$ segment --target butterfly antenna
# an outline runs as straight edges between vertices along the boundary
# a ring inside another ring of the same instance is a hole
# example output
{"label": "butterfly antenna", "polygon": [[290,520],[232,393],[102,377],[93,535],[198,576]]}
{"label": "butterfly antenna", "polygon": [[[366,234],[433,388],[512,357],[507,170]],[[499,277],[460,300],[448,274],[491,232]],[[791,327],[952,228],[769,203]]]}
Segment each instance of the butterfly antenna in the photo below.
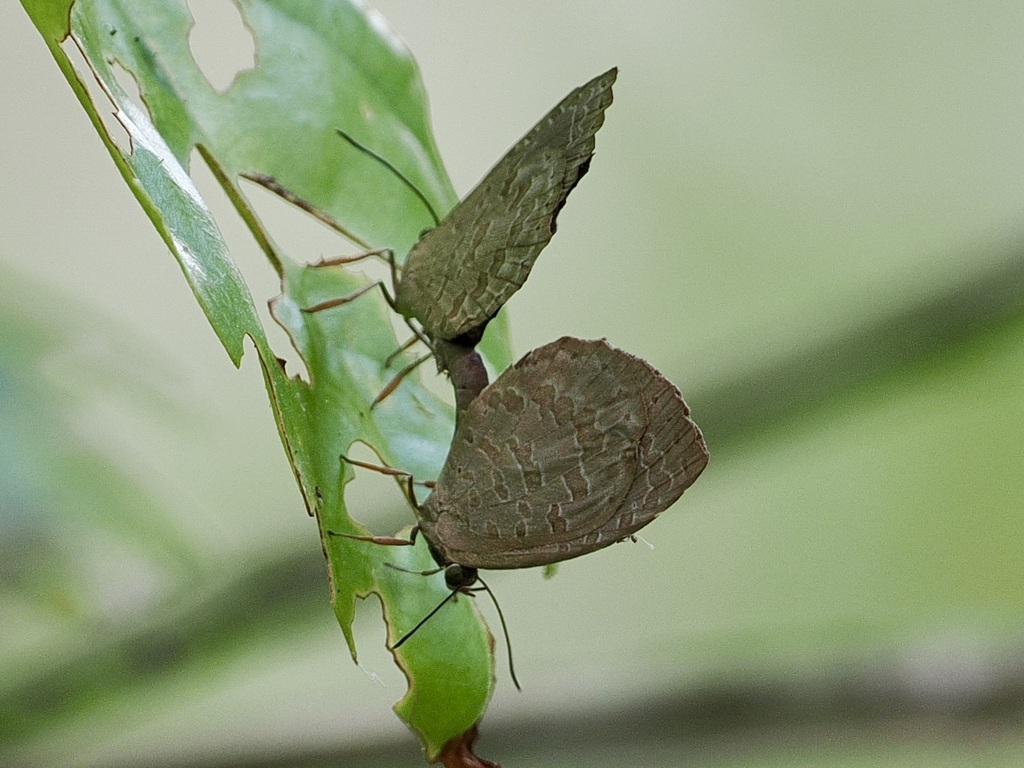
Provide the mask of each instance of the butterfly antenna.
{"label": "butterfly antenna", "polygon": [[413,635],[448,602],[454,598],[458,591],[453,590],[432,610],[409,631],[404,635],[392,646],[392,650],[396,650],[403,644]]}
{"label": "butterfly antenna", "polygon": [[400,170],[384,157],[360,142],[352,136],[341,129],[335,128],[336,132],[351,145],[368,156],[376,160],[387,168],[407,187],[416,195],[426,208],[432,217],[436,225],[440,223],[440,218],[427,198]]}
{"label": "butterfly antenna", "polygon": [[516,676],[513,661],[512,648],[506,622],[500,606],[495,596],[483,579],[478,577],[478,580],[491,599],[497,610],[505,639],[508,655],[510,676],[517,690],[522,691],[521,686]]}

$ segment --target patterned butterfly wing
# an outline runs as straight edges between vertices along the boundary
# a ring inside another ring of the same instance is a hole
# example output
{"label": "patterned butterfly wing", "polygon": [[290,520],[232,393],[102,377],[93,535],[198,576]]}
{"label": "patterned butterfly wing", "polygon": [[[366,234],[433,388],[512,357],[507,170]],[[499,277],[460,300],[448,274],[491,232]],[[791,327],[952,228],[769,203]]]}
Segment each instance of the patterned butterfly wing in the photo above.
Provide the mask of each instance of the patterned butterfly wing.
{"label": "patterned butterfly wing", "polygon": [[468,333],[481,333],[484,326],[525,282],[537,257],[555,232],[557,216],[569,193],[588,170],[595,144],[595,135],[612,100],[612,86],[618,70],[612,69],[569,94],[503,157],[468,196],[434,229],[427,232],[410,252],[396,289],[396,303],[401,314],[418,319],[430,337],[451,340]]}
{"label": "patterned butterfly wing", "polygon": [[701,472],[709,459],[704,441],[677,389],[647,363],[602,341],[585,341],[566,337],[530,352],[475,399],[461,416],[449,455],[431,495],[420,508],[420,530],[446,561],[479,568],[516,568],[552,563],[582,555],[619,541],[643,527],[674,502]]}

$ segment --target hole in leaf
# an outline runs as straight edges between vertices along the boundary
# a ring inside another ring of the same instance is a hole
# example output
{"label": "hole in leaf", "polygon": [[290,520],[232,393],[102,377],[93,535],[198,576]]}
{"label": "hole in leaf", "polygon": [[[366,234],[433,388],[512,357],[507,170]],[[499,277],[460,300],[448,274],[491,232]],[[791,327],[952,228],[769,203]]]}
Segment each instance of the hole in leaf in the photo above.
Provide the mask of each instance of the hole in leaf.
{"label": "hole in leaf", "polygon": [[122,66],[119,62],[115,61],[111,66],[112,71],[115,80],[127,99],[141,110],[148,114],[148,109],[145,105],[140,89],[134,75]]}
{"label": "hole in leaf", "polygon": [[213,89],[222,94],[228,91],[239,75],[255,68],[255,41],[237,6],[229,0],[203,0],[199,2],[192,0],[189,4],[194,21],[189,33],[189,47],[197,65]]}
{"label": "hole in leaf", "polygon": [[[103,124],[105,131],[121,152],[126,155],[131,154],[131,142],[129,133],[115,116],[119,108],[105,88],[100,83],[93,69],[72,37],[68,37],[60,45],[68,57],[90,97]],[[124,90],[127,99],[134,99],[137,106],[142,104],[141,97],[137,84],[129,72],[115,62],[112,67],[116,84]]]}
{"label": "hole in leaf", "polygon": [[[356,640],[359,650],[359,660],[356,665],[362,671],[363,681],[358,682],[365,691],[366,707],[378,708],[383,716],[392,700],[406,690],[407,682],[387,649],[387,629],[382,619],[382,603],[377,595],[371,595],[368,599],[356,600],[353,626],[356,630]],[[346,681],[353,686],[357,683]]]}
{"label": "hole in leaf", "polygon": [[[355,467],[355,478],[345,485],[345,501],[350,516],[367,526],[375,533],[381,535],[391,535],[402,527],[416,523],[414,512],[405,500],[404,489],[406,480],[388,476],[365,468]],[[375,465],[382,465],[381,459],[365,444],[358,442],[349,447],[347,456],[352,459]],[[435,479],[416,477],[417,481]]]}

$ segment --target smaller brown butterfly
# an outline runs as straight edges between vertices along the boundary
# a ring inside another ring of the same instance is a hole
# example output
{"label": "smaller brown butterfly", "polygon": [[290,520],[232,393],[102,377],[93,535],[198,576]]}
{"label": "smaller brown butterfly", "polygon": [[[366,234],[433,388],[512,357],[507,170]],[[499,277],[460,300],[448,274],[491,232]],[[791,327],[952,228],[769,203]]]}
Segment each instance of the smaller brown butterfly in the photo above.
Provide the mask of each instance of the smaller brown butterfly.
{"label": "smaller brown butterfly", "polygon": [[556,230],[556,219],[568,196],[588,170],[594,150],[596,133],[604,121],[604,112],[612,101],[612,86],[618,73],[615,67],[571,92],[507,153],[482,180],[435,228],[425,233],[410,252],[395,288],[395,309],[403,315],[418,320],[429,338],[451,340],[467,336],[478,341],[487,323],[525,282],[535,261]]}
{"label": "smaller brown butterfly", "polygon": [[[440,221],[427,199],[397,167],[341,130],[337,132],[355,147],[383,164],[419,197],[438,224],[421,235],[400,271],[388,248],[321,261],[316,266],[346,265],[370,256],[385,256],[391,264],[394,297],[379,280],[355,292],[307,307],[305,312],[317,312],[344,304],[379,286],[389,304],[409,321],[414,333],[432,349],[442,370],[450,369],[478,343],[489,321],[525,282],[539,254],[555,233],[557,217],[571,191],[588,171],[595,145],[595,134],[604,122],[604,113],[612,101],[612,87],[618,72],[613,68],[571,92],[514,145],[463,200]],[[347,235],[331,218],[266,176],[246,176],[292,202]],[[421,357],[398,373],[373,404],[387,396],[407,373],[430,356]],[[412,325],[414,319],[423,330]]]}

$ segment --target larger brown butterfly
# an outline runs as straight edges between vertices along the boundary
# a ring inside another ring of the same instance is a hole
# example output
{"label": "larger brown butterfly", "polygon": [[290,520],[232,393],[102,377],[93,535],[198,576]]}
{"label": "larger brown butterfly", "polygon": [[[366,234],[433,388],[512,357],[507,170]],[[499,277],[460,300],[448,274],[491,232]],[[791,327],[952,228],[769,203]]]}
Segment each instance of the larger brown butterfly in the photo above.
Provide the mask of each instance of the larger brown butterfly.
{"label": "larger brown butterfly", "polygon": [[470,403],[460,419],[447,458],[430,496],[418,507],[419,531],[427,538],[440,565],[455,564],[470,568],[507,569],[549,564],[583,555],[630,537],[680,497],[706,467],[709,452],[678,390],[649,363],[605,343],[565,337],[529,352]]}
{"label": "larger brown butterfly", "polygon": [[[416,508],[418,534],[423,535],[453,595],[468,591],[478,579],[477,569],[511,569],[550,564],[577,557],[629,538],[677,500],[702,472],[710,458],[703,437],[679,391],[661,374],[644,361],[605,343],[564,337],[527,354],[470,402],[460,416],[448,456],[430,496]],[[444,604],[445,600],[395,644],[397,648]],[[408,544],[412,541],[375,537],[366,540],[387,544]],[[409,495],[415,505],[410,477]]]}

